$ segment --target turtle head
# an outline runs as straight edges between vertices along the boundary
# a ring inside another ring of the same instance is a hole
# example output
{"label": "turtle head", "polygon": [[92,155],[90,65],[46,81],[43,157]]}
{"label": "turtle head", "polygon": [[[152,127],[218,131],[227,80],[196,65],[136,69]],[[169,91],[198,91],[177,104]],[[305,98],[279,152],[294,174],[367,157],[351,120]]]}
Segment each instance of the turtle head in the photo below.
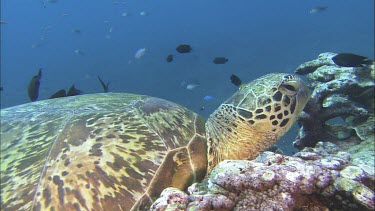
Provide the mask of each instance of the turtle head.
{"label": "turtle head", "polygon": [[297,76],[289,74],[277,73],[272,73],[257,79],[245,85],[211,114],[206,124],[206,134],[208,142],[208,163],[209,167],[208,172],[222,160],[253,159],[263,151],[270,147],[292,127],[310,97],[310,92],[304,81]]}

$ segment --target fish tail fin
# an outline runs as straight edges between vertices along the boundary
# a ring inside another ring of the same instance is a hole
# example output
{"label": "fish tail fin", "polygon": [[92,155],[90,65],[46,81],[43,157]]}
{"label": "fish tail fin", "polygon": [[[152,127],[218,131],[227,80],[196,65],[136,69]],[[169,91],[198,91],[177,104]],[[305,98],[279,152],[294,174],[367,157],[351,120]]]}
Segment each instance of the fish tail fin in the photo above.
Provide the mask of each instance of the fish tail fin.
{"label": "fish tail fin", "polygon": [[105,93],[108,92],[108,87],[110,82],[109,81],[106,85],[103,80],[98,76],[98,78],[102,86]]}
{"label": "fish tail fin", "polygon": [[42,69],[44,68],[39,68],[37,73],[37,77],[40,79],[42,76]]}

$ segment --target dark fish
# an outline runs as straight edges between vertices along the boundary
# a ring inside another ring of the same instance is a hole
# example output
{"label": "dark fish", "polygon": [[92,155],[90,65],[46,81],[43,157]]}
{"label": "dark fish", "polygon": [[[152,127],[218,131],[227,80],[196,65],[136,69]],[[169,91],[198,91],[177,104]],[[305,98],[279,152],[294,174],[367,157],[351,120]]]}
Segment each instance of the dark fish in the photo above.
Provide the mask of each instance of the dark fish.
{"label": "dark fish", "polygon": [[176,49],[177,52],[182,53],[187,53],[191,52],[192,49],[190,45],[186,44],[183,44],[179,45]]}
{"label": "dark fish", "polygon": [[236,86],[240,86],[242,83],[242,82],[239,77],[233,74],[232,74],[230,78],[232,83]]}
{"label": "dark fish", "polygon": [[77,34],[80,34],[81,32],[81,30],[79,29],[73,29],[72,31]]}
{"label": "dark fish", "polygon": [[167,62],[172,62],[173,60],[173,55],[171,54],[169,54],[166,59]]}
{"label": "dark fish", "polygon": [[322,12],[327,10],[328,7],[326,6],[319,6],[312,8],[309,12],[310,14],[314,14]]}
{"label": "dark fish", "polygon": [[368,65],[370,65],[374,62],[366,57],[350,53],[340,53],[338,54],[332,58],[333,62],[337,65],[345,67],[362,67]]}
{"label": "dark fish", "polygon": [[75,88],[75,87],[74,83],[69,89],[66,96],[73,96],[81,94],[81,90]]}
{"label": "dark fish", "polygon": [[215,57],[213,61],[213,63],[218,64],[225,64],[227,61],[228,63],[228,59],[224,57]]}
{"label": "dark fish", "polygon": [[100,77],[98,75],[98,78],[102,86],[105,93],[109,92],[108,91],[109,85],[110,82],[109,82],[106,84],[102,81]]}
{"label": "dark fish", "polygon": [[63,89],[62,89],[58,91],[52,95],[49,99],[58,98],[62,97],[66,97],[67,95],[66,96],[66,91]]}
{"label": "dark fish", "polygon": [[40,81],[42,74],[42,68],[39,68],[37,74],[38,75],[33,76],[30,82],[29,83],[27,91],[28,91],[28,96],[31,101],[36,101],[39,95],[39,91]]}
{"label": "dark fish", "polygon": [[3,87],[1,85],[0,87],[0,91],[3,91]]}

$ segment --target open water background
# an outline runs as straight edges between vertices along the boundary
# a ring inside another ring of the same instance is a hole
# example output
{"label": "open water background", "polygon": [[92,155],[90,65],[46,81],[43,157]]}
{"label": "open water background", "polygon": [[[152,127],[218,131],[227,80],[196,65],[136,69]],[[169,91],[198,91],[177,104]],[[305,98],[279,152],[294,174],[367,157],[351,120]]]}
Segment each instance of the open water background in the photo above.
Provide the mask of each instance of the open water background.
{"label": "open water background", "polygon": [[[188,1],[166,0],[161,1],[151,0],[106,1],[74,0],[41,1],[35,0],[1,0],[1,20],[7,22],[1,25],[1,85],[4,89],[1,93],[1,107],[4,108],[29,102],[26,91],[29,82],[39,67],[43,68],[39,100],[46,99],[56,91],[63,88],[67,89],[73,84],[85,93],[102,92],[102,88],[97,78],[99,74],[104,81],[110,81],[109,91],[114,92],[129,92],[155,96],[176,102],[206,117],[238,89],[229,80],[230,74],[237,74],[245,83],[262,75],[273,72],[293,72],[296,67],[302,63],[314,59],[322,52],[350,52],[374,58],[374,0],[284,0],[240,0],[236,1],[220,0],[194,0]],[[278,144],[287,152],[292,152],[289,142],[294,140],[296,133],[295,128]],[[180,44],[190,44],[193,49],[190,54],[178,54],[175,49]],[[228,58],[229,62],[223,65],[216,65],[212,61],[215,56],[223,56]],[[328,10],[310,15],[309,10],[317,6],[327,6]],[[134,53],[141,48],[146,48],[146,54],[140,59],[134,58]],[[187,83],[199,84],[194,90],[187,90],[183,85]],[[168,54],[174,54],[174,61],[168,64],[165,59]],[[208,101],[203,99],[206,94],[215,97]],[[78,49],[85,55],[74,53]],[[139,15],[143,11],[148,15]],[[128,15],[122,16],[125,11]]]}

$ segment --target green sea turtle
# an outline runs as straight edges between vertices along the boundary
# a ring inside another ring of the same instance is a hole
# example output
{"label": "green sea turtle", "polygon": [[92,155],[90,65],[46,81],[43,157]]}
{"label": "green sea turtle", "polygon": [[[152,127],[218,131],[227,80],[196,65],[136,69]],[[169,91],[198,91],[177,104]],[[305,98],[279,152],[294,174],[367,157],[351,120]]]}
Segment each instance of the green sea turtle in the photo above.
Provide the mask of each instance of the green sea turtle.
{"label": "green sea turtle", "polygon": [[92,94],[38,101],[1,110],[1,210],[146,210],[159,195],[163,189],[170,186],[184,189],[193,182],[201,180],[219,162],[226,159],[251,159],[275,143],[294,123],[310,96],[308,89],[304,82],[296,76],[288,74],[274,73],[262,77],[251,82],[240,89],[214,112],[207,121],[188,109],[171,102],[153,97],[131,94],[110,93]]}

